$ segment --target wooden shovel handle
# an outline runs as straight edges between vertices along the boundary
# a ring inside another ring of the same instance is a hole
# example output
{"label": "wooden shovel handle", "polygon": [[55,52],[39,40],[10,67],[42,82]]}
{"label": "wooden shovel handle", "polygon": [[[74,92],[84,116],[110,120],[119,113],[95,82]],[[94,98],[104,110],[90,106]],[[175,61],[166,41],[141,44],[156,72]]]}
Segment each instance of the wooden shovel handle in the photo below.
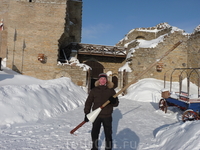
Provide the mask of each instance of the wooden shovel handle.
{"label": "wooden shovel handle", "polygon": [[108,100],[100,107],[102,109],[111,102]]}
{"label": "wooden shovel handle", "polygon": [[72,134],[75,134],[73,133],[77,130],[87,122],[84,121],[82,122],[69,132]]}

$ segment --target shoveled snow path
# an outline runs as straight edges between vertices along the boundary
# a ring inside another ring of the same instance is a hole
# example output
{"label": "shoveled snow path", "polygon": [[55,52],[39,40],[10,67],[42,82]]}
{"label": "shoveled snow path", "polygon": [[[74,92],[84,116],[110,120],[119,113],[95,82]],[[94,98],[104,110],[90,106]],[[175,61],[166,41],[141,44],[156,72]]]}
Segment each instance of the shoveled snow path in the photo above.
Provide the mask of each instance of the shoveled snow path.
{"label": "shoveled snow path", "polygon": [[[91,129],[91,122],[87,123],[74,133],[77,135],[71,135],[70,131],[84,120],[79,120],[81,117],[84,118],[83,110],[83,106],[82,106],[55,118],[49,118],[45,120],[41,120],[36,123],[15,124],[13,125],[2,126],[0,132],[0,149],[3,150],[68,150],[83,150],[90,149],[91,145],[90,133]],[[117,150],[121,149],[125,150],[136,149],[143,149],[151,145],[151,141],[159,130],[175,123],[179,121],[180,114],[176,109],[173,113],[174,108],[166,114],[159,110],[158,109],[158,103],[141,102],[130,100],[124,99],[121,96],[119,107],[116,107],[113,114],[113,133],[114,147],[113,149]],[[100,137],[100,145],[104,150],[104,137],[103,130],[101,130]]]}

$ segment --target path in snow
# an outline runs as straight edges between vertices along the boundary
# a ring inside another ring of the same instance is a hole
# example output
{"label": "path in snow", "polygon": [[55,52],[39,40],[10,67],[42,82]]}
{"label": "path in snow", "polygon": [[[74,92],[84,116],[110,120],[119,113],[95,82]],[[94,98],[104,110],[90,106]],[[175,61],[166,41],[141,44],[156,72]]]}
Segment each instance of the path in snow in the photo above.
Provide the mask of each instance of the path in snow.
{"label": "path in snow", "polygon": [[[13,125],[2,126],[0,132],[0,149],[3,150],[69,150],[83,150],[90,149],[91,143],[90,135],[91,127],[91,122],[87,123],[74,133],[77,135],[71,135],[70,131],[81,122],[83,121],[84,114],[83,113],[83,106],[82,106],[72,111],[70,111],[56,118],[50,118],[45,120],[41,120],[36,123],[15,124]],[[125,150],[136,149],[143,149],[151,145],[151,141],[160,129],[175,123],[179,120],[179,112],[177,113],[170,111],[166,114],[159,110],[156,103],[141,102],[123,99],[124,97],[120,98],[120,103],[119,107],[115,108],[113,115],[113,133],[114,147],[113,149],[117,150],[121,149]],[[100,145],[104,150],[104,135],[101,130],[100,137]]]}

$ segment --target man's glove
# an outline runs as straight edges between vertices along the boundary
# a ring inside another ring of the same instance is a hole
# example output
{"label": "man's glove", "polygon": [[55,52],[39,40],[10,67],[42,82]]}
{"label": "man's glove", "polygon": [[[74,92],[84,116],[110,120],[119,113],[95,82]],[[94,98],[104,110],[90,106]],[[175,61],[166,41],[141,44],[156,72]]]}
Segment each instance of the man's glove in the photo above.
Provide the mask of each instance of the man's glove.
{"label": "man's glove", "polygon": [[87,114],[85,114],[85,116],[84,121],[87,122],[90,120],[87,118]]}
{"label": "man's glove", "polygon": [[107,100],[109,100],[111,104],[115,104],[117,102],[117,98],[115,98],[112,96]]}

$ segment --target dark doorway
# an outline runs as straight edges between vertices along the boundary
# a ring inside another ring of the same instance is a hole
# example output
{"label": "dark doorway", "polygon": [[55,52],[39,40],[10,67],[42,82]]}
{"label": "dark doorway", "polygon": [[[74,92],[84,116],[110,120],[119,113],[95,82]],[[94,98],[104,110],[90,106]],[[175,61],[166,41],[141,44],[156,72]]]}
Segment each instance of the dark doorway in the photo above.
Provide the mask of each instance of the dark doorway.
{"label": "dark doorway", "polygon": [[103,65],[96,61],[86,61],[85,64],[86,64],[92,68],[90,75],[92,77],[90,78],[91,80],[90,84],[91,82],[90,88],[92,89],[95,85],[94,84],[97,79],[98,79],[98,75],[101,73],[103,73],[104,67]]}
{"label": "dark doorway", "polygon": [[118,88],[118,78],[115,76],[112,77],[112,81],[114,84],[114,90],[117,86]]}

